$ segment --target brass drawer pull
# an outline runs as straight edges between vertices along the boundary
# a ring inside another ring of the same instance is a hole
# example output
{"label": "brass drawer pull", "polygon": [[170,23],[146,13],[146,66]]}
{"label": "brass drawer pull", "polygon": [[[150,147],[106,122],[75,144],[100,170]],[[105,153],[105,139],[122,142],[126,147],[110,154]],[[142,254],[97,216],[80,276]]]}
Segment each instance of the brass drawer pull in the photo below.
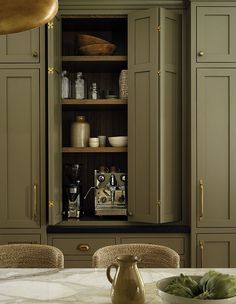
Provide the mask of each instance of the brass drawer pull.
{"label": "brass drawer pull", "polygon": [[37,197],[38,195],[37,191],[38,193],[37,189],[37,185],[36,182],[33,186],[33,220],[37,221]]}
{"label": "brass drawer pull", "polygon": [[90,250],[90,246],[87,244],[82,244],[78,245],[78,250],[83,251],[89,251]]}
{"label": "brass drawer pull", "polygon": [[200,186],[200,215],[199,220],[202,220],[203,219],[204,207],[204,188],[203,181],[201,178],[199,182]]}
{"label": "brass drawer pull", "polygon": [[200,246],[201,258],[201,268],[203,268],[204,256],[204,242],[202,241],[199,242]]}
{"label": "brass drawer pull", "polygon": [[202,51],[201,51],[197,54],[201,57],[204,56],[204,52]]}

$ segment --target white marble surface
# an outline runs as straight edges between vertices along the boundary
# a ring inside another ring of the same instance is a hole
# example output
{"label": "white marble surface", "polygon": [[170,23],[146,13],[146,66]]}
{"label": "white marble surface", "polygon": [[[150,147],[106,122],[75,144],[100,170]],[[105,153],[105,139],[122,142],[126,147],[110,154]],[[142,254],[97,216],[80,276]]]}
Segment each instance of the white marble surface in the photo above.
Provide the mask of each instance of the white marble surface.
{"label": "white marble surface", "polygon": [[[98,304],[107,304],[111,303],[110,294],[111,285],[107,279],[105,269],[65,269],[61,270],[53,269],[0,269],[0,303],[8,304],[9,303],[51,303],[55,304],[60,303]],[[161,304],[162,302],[156,294],[155,283],[160,279],[174,275],[178,275],[181,273],[195,275],[200,275],[205,273],[209,269],[140,269],[141,274],[145,285],[146,299],[146,304]],[[236,275],[236,268],[232,269],[217,269],[217,271]]]}

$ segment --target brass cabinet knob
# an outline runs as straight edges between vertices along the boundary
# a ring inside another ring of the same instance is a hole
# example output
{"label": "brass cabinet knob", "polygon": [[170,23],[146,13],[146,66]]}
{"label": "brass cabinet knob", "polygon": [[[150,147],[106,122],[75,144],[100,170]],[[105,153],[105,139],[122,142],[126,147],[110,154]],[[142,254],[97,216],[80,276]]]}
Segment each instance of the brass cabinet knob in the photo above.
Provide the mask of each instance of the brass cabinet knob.
{"label": "brass cabinet knob", "polygon": [[38,57],[38,52],[36,51],[34,51],[32,55],[35,59],[36,58]]}
{"label": "brass cabinet knob", "polygon": [[133,216],[133,212],[129,211],[128,214],[129,216]]}
{"label": "brass cabinet knob", "polygon": [[90,250],[90,246],[87,244],[82,244],[78,245],[78,250],[83,251],[89,251]]}
{"label": "brass cabinet knob", "polygon": [[197,54],[200,56],[204,56],[204,52],[202,51],[201,51]]}

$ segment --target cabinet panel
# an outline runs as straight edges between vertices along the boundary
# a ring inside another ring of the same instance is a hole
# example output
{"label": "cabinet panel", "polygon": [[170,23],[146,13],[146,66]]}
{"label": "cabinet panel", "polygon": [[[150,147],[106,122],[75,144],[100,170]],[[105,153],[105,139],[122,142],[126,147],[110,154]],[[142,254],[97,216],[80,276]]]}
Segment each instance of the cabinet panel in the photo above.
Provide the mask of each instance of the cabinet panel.
{"label": "cabinet panel", "polygon": [[234,203],[236,199],[236,191],[235,187],[236,179],[236,145],[235,141],[236,131],[236,89],[234,84],[236,80],[236,70],[218,69],[199,69],[197,72],[197,111],[196,115],[197,119],[197,227],[235,227],[236,219],[236,207]]}
{"label": "cabinet panel", "polygon": [[40,227],[40,202],[41,198],[40,193],[40,169],[39,118],[39,70],[25,69],[0,69],[0,128],[1,132],[0,141],[0,169],[0,227],[8,228],[35,228]]}
{"label": "cabinet panel", "polygon": [[40,49],[39,51],[40,45],[39,41],[40,37],[40,29],[38,28],[33,30],[7,35],[0,35],[0,63],[38,63],[40,60]]}
{"label": "cabinet panel", "polygon": [[115,238],[102,238],[100,237],[96,238],[92,238],[88,236],[89,237],[69,238],[65,239],[59,238],[54,238],[53,241],[53,245],[57,247],[62,250],[63,253],[67,256],[92,256],[95,251],[101,247],[107,246],[110,245],[115,244]]}
{"label": "cabinet panel", "polygon": [[197,266],[204,268],[221,268],[236,267],[236,235],[232,234],[198,234],[197,237]]}
{"label": "cabinet panel", "polygon": [[185,240],[184,238],[168,237],[169,236],[161,237],[152,237],[148,235],[145,237],[137,237],[121,238],[121,243],[124,244],[140,243],[149,244],[155,244],[165,246],[170,248],[174,250],[179,254],[185,254]]}
{"label": "cabinet panel", "polygon": [[[181,88],[180,84],[181,74],[180,66],[181,62],[181,21],[178,15],[158,8],[145,11],[134,12],[129,15],[129,52],[128,56],[129,74],[128,130],[129,136],[128,156],[129,188],[129,221],[159,223],[175,221],[180,219],[181,187],[181,138]],[[160,33],[151,29],[161,27]]]}
{"label": "cabinet panel", "polygon": [[236,60],[236,7],[197,7],[197,62],[235,62]]}
{"label": "cabinet panel", "polygon": [[13,234],[15,235],[7,234],[3,234],[5,235],[0,235],[0,243],[1,245],[10,244],[16,244],[25,243],[40,244],[41,242],[41,238],[40,234],[27,234],[23,235]]}

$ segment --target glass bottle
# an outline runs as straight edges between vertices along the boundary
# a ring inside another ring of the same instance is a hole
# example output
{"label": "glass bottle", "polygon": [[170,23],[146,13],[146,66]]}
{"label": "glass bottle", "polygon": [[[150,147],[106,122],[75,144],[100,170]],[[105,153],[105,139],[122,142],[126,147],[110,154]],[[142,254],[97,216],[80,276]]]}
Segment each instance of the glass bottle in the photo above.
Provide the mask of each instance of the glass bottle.
{"label": "glass bottle", "polygon": [[68,98],[69,98],[69,94],[70,82],[68,77],[67,76],[67,71],[64,70],[62,73],[62,97],[63,99]]}
{"label": "glass bottle", "polygon": [[90,87],[89,94],[89,98],[92,99],[98,99],[98,94],[97,85],[96,83],[92,83],[92,85]]}
{"label": "glass bottle", "polygon": [[78,99],[84,99],[85,97],[85,92],[84,79],[82,77],[82,72],[78,72],[77,74],[77,78],[75,82],[75,98]]}

